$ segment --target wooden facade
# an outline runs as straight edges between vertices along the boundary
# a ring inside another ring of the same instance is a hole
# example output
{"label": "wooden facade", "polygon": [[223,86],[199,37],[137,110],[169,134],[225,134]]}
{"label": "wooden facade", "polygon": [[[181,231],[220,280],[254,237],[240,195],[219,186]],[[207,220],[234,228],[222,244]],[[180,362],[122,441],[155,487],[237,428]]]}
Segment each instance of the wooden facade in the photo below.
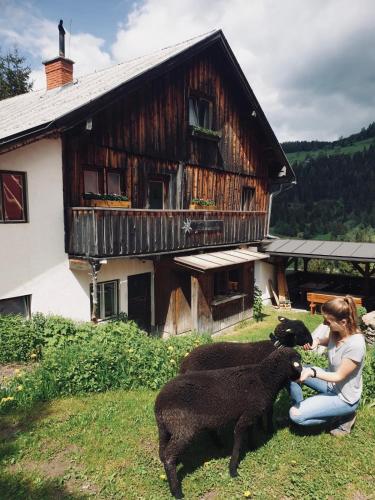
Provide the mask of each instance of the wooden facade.
{"label": "wooden facade", "polygon": [[[249,103],[249,98],[221,44],[213,43],[202,51],[195,52],[153,78],[144,77],[137,86],[125,91],[103,107],[99,107],[90,117],[90,127],[84,120],[63,133],[64,198],[65,202],[66,250],[71,257],[91,258],[148,257],[154,259],[156,325],[162,331],[175,335],[190,330],[218,331],[249,316],[251,311],[253,288],[253,262],[240,266],[241,293],[230,293],[227,300],[214,298],[215,273],[194,274],[175,266],[170,257],[173,253],[250,244],[261,241],[265,236],[267,227],[270,187],[281,167],[279,144],[268,135]],[[93,173],[99,194],[109,194],[111,173],[119,173],[122,194],[127,196],[131,204],[129,209],[92,208],[85,192],[84,178],[88,171]],[[204,102],[210,113],[210,130],[199,130],[192,125],[188,112],[192,100]],[[162,208],[151,207],[151,183],[162,185]],[[194,197],[214,201],[214,210],[191,210],[190,205]]]}

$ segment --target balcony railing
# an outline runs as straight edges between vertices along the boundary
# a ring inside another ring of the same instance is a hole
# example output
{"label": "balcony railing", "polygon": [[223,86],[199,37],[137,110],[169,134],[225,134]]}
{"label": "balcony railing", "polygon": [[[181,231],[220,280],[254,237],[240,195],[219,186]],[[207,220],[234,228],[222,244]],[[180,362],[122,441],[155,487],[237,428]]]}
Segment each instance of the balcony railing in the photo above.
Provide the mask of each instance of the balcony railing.
{"label": "balcony railing", "polygon": [[258,212],[183,210],[114,209],[106,208],[77,207],[70,210],[68,253],[73,256],[107,257],[155,254],[178,251],[203,247],[214,247],[259,241],[264,237],[266,225],[266,212]]}

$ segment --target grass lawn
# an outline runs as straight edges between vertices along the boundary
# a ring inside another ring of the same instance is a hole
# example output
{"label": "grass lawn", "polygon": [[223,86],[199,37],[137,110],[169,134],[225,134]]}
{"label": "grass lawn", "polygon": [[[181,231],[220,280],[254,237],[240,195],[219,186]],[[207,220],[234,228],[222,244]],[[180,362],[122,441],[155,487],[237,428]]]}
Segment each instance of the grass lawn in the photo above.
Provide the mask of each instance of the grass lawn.
{"label": "grass lawn", "polygon": [[[26,414],[21,412],[0,416],[0,499],[80,499],[92,497],[102,499],[170,499],[167,483],[162,476],[164,472],[158,457],[158,441],[153,409],[156,392],[147,390],[129,391],[121,390],[81,397],[66,398],[38,405]],[[306,499],[346,499],[361,500],[374,498],[375,426],[374,409],[365,408],[359,412],[356,426],[351,435],[340,440],[327,434],[304,435],[288,428],[281,428],[270,439],[260,433],[256,434],[254,448],[245,452],[241,461],[238,478],[232,480],[227,472],[232,440],[230,428],[224,434],[224,447],[220,450],[212,444],[208,436],[202,435],[186,452],[179,470],[186,498],[206,500],[244,498],[244,492],[249,491],[252,498],[267,499],[301,498]],[[262,323],[249,322],[220,339],[240,340],[266,338],[276,324],[276,312],[267,309],[267,316]],[[311,329],[322,318],[288,312],[287,317],[304,317]],[[274,413],[282,414],[285,409],[282,398]]]}

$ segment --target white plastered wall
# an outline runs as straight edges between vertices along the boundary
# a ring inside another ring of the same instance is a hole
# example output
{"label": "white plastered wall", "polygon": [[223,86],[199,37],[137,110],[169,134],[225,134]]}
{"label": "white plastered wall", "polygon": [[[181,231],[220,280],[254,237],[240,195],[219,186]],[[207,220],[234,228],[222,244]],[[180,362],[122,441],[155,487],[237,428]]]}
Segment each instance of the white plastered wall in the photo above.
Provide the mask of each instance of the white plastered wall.
{"label": "white plastered wall", "polygon": [[255,267],[254,271],[255,281],[256,285],[261,289],[262,295],[263,303],[267,304],[271,304],[271,299],[270,292],[268,284],[270,279],[272,282],[275,289],[275,266],[267,262],[261,260],[255,262]]}
{"label": "white plastered wall", "polygon": [[[53,313],[79,320],[90,320],[89,277],[87,271],[70,271],[68,257],[64,249],[63,189],[62,178],[62,156],[60,139],[44,139],[0,156],[0,170],[12,170],[27,173],[28,223],[0,224],[0,299],[27,295],[31,295],[31,312]],[[99,281],[118,279],[120,283],[119,291],[121,311],[127,312],[127,276],[147,272],[153,272],[153,262],[126,258],[110,261],[103,265],[98,277]],[[151,292],[153,298],[153,285]]]}

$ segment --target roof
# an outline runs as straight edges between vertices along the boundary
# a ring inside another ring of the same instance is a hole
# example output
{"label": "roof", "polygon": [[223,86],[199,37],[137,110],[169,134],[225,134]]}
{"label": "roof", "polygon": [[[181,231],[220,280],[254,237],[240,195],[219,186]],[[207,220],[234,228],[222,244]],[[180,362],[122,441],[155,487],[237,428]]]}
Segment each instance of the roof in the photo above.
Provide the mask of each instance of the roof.
{"label": "roof", "polygon": [[241,264],[257,260],[265,259],[269,257],[269,255],[263,253],[252,251],[245,249],[235,249],[232,250],[198,254],[178,257],[173,258],[175,262],[180,265],[198,271],[203,272],[229,266]]}
{"label": "roof", "polygon": [[269,241],[262,241],[262,247],[269,255],[295,257],[318,258],[323,258],[329,260],[340,260],[364,262],[375,262],[375,243],[360,243],[352,242],[330,241],[291,239],[277,239]]}
{"label": "roof", "polygon": [[149,77],[157,71],[169,70],[184,57],[189,57],[214,43],[219,43],[227,58],[228,64],[234,72],[249,102],[249,114],[254,112],[277,157],[277,164],[281,169],[286,166],[286,175],[276,179],[277,183],[287,183],[295,179],[295,175],[273,131],[224,35],[221,30],[214,30],[174,45],[91,74],[74,79],[73,83],[49,90],[32,91],[25,94],[0,101],[0,147],[16,142],[27,136],[39,136],[55,129],[72,125],[71,121],[78,111],[87,118],[97,111],[99,100],[104,107],[109,97],[135,83],[142,77]]}
{"label": "roof", "polygon": [[121,63],[103,70],[74,79],[73,83],[55,89],[34,91],[0,101],[0,145],[6,138],[37,127],[45,127],[59,118],[70,113],[138,76],[168,60],[208,37],[215,32],[210,32],[172,46],[164,48],[156,52]]}

